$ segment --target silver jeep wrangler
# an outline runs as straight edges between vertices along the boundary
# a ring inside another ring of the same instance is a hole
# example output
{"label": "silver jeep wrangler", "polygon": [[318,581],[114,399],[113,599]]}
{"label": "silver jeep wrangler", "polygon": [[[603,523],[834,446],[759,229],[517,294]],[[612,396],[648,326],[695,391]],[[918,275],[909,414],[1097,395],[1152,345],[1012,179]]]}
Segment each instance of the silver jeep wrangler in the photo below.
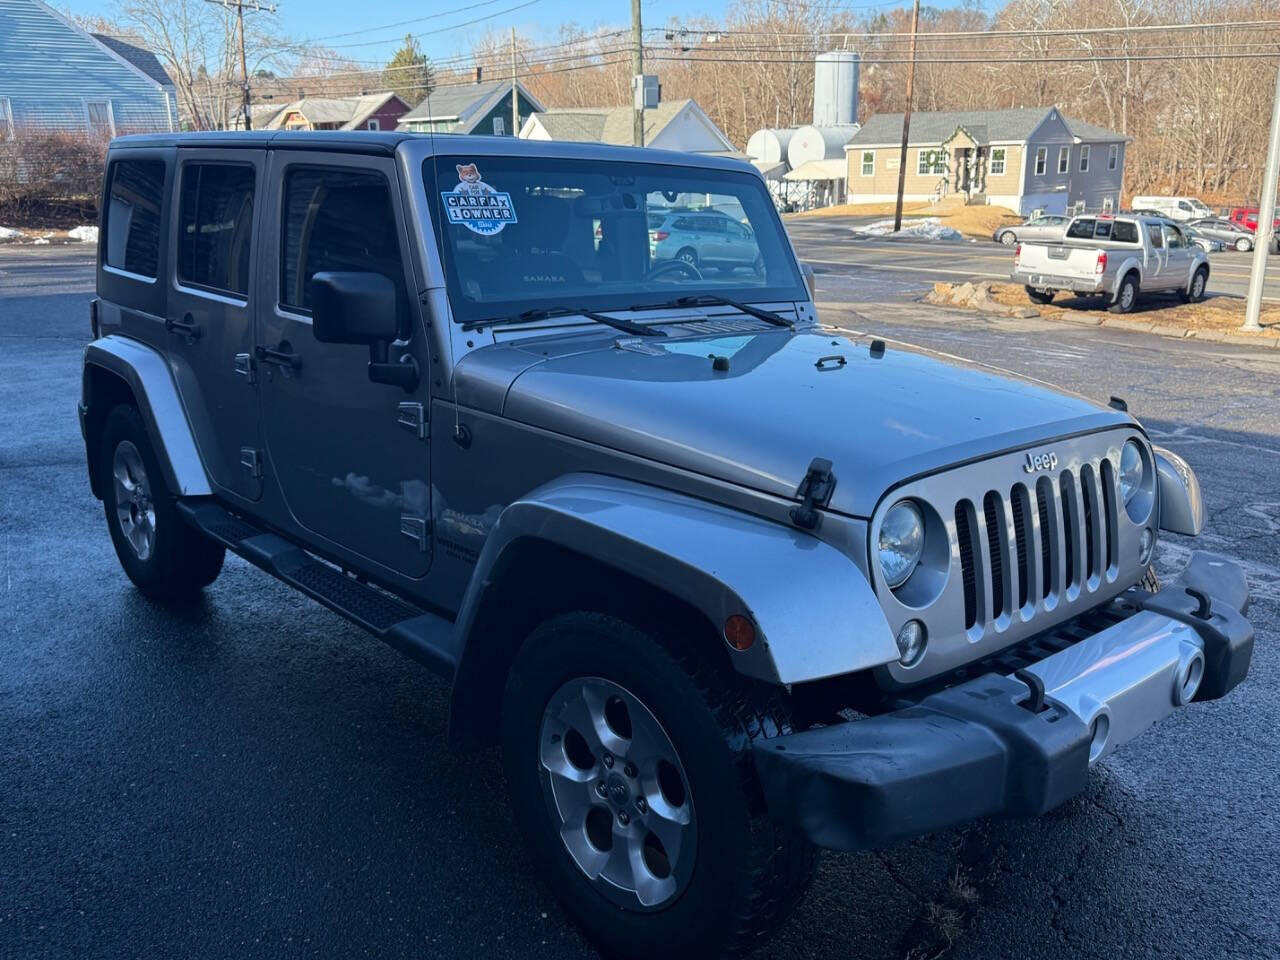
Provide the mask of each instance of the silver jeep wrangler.
{"label": "silver jeep wrangler", "polygon": [[[214,582],[228,549],[452,680],[451,737],[459,745],[501,744],[515,815],[547,883],[602,949],[626,957],[732,954],[758,944],[804,892],[818,847],[859,851],[990,815],[1040,815],[1085,789],[1091,765],[1180,706],[1223,696],[1246,676],[1252,650],[1245,580],[1235,563],[1203,553],[1161,590],[1150,573],[1158,530],[1197,535],[1205,517],[1196,477],[1180,457],[1154,446],[1120,400],[1107,406],[923,350],[823,329],[805,277],[759,175],[737,160],[486,137],[258,133],[121,138],[110,147],[91,341],[85,353],[80,413],[91,481],[125,572],[148,597],[178,603]],[[650,233],[668,211],[715,211],[753,251],[680,257]]]}

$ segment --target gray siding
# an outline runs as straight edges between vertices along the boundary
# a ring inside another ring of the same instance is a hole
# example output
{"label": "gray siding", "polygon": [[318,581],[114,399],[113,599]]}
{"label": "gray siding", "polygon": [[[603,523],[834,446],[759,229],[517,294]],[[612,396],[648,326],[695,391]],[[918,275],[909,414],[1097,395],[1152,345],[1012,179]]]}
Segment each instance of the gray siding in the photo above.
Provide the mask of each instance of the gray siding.
{"label": "gray siding", "polygon": [[[1120,141],[1117,168],[1113,171],[1107,171],[1107,157],[1111,141],[1089,141],[1075,144],[1073,135],[1055,110],[1035,131],[1028,142],[1021,214],[1027,214],[1041,208],[1054,212],[1066,212],[1082,201],[1088,210],[1100,210],[1108,197],[1119,210],[1126,145]],[[1044,149],[1046,154],[1046,172],[1038,177],[1035,170],[1038,149]],[[1090,148],[1089,171],[1081,172],[1079,168],[1082,149],[1086,142]],[[1059,152],[1065,146],[1068,150],[1068,166],[1065,173],[1058,173]]]}
{"label": "gray siding", "polygon": [[110,100],[116,134],[175,130],[177,112],[171,88],[165,88],[102,46],[87,34],[69,24],[38,0],[0,0],[0,98],[9,98],[15,128],[87,133],[85,101]]}

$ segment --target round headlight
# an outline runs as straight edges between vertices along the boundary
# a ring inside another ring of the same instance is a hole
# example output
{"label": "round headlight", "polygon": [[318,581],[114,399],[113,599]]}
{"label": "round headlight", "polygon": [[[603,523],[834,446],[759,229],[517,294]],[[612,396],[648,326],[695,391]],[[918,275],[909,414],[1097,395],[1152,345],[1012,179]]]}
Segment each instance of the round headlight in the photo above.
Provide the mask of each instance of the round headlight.
{"label": "round headlight", "polygon": [[1145,479],[1145,465],[1140,446],[1136,440],[1130,439],[1123,445],[1120,459],[1119,482],[1123,500],[1126,506],[1142,487]]}
{"label": "round headlight", "polygon": [[924,546],[924,523],[919,509],[910,502],[904,500],[894,505],[886,514],[881,524],[878,540],[878,555],[883,575],[890,588],[896,588],[906,581],[919,562]]}

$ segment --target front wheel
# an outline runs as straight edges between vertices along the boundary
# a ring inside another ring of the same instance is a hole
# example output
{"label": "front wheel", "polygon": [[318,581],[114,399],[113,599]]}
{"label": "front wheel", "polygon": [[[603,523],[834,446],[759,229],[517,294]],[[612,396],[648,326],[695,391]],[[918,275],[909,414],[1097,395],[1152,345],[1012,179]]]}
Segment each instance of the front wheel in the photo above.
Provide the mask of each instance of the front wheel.
{"label": "front wheel", "polygon": [[168,602],[191,600],[219,575],[226,550],[183,522],[168,491],[141,417],[133,406],[121,405],[112,409],[106,418],[99,455],[99,476],[104,479],[103,501],[109,530],[120,564],[137,589],[153,599]]}
{"label": "front wheel", "polygon": [[1003,246],[1012,246],[1016,244],[1017,240],[1016,235],[1011,231],[1005,231],[1000,234],[999,241]]}
{"label": "front wheel", "polygon": [[542,875],[569,912],[607,955],[650,960],[655,956],[722,956],[753,948],[780,922],[806,888],[814,865],[813,847],[768,819],[750,755],[751,741],[791,731],[780,694],[662,643],[655,636],[607,615],[573,612],[547,621],[525,641],[510,671],[503,704],[503,752],[514,813]]}
{"label": "front wheel", "polygon": [[1253,244],[1247,237],[1242,237],[1237,239],[1234,245],[1236,250],[1240,252],[1249,252],[1252,248]]}

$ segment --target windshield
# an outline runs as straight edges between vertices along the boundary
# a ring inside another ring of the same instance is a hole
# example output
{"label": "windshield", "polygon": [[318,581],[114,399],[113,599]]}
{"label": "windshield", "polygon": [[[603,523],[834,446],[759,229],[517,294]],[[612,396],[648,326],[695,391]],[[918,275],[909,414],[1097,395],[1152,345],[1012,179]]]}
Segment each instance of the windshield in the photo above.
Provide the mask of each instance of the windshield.
{"label": "windshield", "polygon": [[710,295],[747,302],[806,300],[807,292],[774,207],[760,178],[753,173],[662,164],[547,158],[442,156],[426,160],[423,169],[455,320],[463,322],[509,318],[529,310],[567,306],[602,311],[664,303],[680,297]]}

